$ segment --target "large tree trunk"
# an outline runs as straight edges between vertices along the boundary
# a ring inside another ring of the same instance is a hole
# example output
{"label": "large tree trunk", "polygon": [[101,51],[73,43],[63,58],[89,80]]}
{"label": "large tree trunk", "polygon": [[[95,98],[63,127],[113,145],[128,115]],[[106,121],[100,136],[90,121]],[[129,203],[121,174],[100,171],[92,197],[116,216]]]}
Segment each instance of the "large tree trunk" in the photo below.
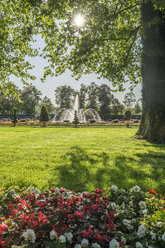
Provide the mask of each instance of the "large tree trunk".
{"label": "large tree trunk", "polygon": [[143,108],[142,121],[138,133],[140,135],[144,138],[152,142],[161,143],[165,143],[165,22],[160,22],[156,24],[151,24],[146,27],[147,23],[154,20],[155,17],[162,17],[160,12],[154,10],[152,5],[150,1],[147,3],[142,5],[142,11],[143,33],[143,51],[142,70],[143,86],[142,90]]}

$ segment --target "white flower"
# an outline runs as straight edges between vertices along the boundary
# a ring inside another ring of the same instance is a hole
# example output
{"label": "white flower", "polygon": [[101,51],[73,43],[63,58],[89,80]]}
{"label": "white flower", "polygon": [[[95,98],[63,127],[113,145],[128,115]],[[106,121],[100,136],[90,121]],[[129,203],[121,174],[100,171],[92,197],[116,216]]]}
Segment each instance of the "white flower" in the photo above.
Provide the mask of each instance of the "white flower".
{"label": "white flower", "polygon": [[121,206],[123,210],[124,210],[126,206],[124,201]]}
{"label": "white flower", "polygon": [[111,189],[112,191],[117,192],[118,188],[117,186],[113,185],[112,185]]}
{"label": "white flower", "polygon": [[88,247],[89,241],[87,239],[83,238],[81,242],[81,246],[84,247]]}
{"label": "white flower", "polygon": [[70,232],[66,233],[65,234],[65,235],[67,239],[69,242],[70,243],[72,243],[73,234]]}
{"label": "white flower", "polygon": [[142,212],[145,218],[147,216],[148,210],[146,209],[142,211]]}
{"label": "white flower", "polygon": [[129,190],[131,191],[129,192],[138,192],[142,189],[140,187],[136,185],[137,186],[135,186]]}
{"label": "white flower", "polygon": [[81,245],[79,244],[77,244],[73,247],[76,248],[81,248]]}
{"label": "white flower", "polygon": [[142,209],[146,209],[147,207],[145,202],[144,201],[140,201],[139,204],[141,208]]}
{"label": "white flower", "polygon": [[132,230],[133,228],[134,227],[130,224],[132,224],[131,220],[123,219],[122,222],[127,228],[128,230]]}
{"label": "white flower", "polygon": [[11,189],[13,190],[11,190],[7,193],[10,194],[12,196],[14,196],[16,194],[15,190]]}
{"label": "white flower", "polygon": [[157,227],[161,228],[162,226],[162,222],[158,222],[157,225]]}
{"label": "white flower", "polygon": [[137,223],[136,222],[136,219],[132,219],[131,222],[133,224]]}
{"label": "white flower", "polygon": [[142,237],[144,237],[145,231],[146,231],[143,223],[142,225],[138,227],[138,231],[137,235],[141,238]]}
{"label": "white flower", "polygon": [[116,208],[116,205],[113,201],[111,204],[112,211],[113,210],[117,209]]}
{"label": "white flower", "polygon": [[136,248],[143,248],[142,244],[140,242],[136,242]]}
{"label": "white flower", "polygon": [[150,234],[152,239],[155,240],[156,240],[156,236],[151,230]]}
{"label": "white flower", "polygon": [[101,248],[101,246],[97,243],[93,243],[92,246],[92,248]]}
{"label": "white flower", "polygon": [[53,230],[50,232],[50,239],[53,240],[58,237],[56,232]]}
{"label": "white flower", "polygon": [[121,237],[121,241],[125,244],[126,244],[126,239],[123,237]]}
{"label": "white flower", "polygon": [[27,229],[26,232],[23,233],[23,237],[24,237],[26,241],[28,241],[32,243],[35,243],[36,237],[34,231],[31,229]]}
{"label": "white flower", "polygon": [[55,190],[55,193],[60,195],[61,194],[58,187],[57,187],[53,190]]}
{"label": "white flower", "polygon": [[162,240],[165,241],[165,231],[164,234],[162,236]]}
{"label": "white flower", "polygon": [[62,234],[59,238],[59,240],[61,243],[65,243],[66,241],[66,237],[63,235]]}
{"label": "white flower", "polygon": [[115,239],[112,239],[109,244],[109,248],[119,248],[120,246],[119,242]]}

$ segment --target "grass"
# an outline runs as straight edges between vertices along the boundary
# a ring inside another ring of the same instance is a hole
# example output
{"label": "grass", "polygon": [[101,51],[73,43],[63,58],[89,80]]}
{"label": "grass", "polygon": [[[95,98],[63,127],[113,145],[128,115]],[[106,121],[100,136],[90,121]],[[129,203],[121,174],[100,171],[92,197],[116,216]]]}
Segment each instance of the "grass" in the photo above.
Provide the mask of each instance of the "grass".
{"label": "grass", "polygon": [[91,128],[65,128],[50,127],[46,128],[34,127],[0,127],[0,188],[8,188],[12,186],[27,187],[32,185],[38,188],[43,189],[58,186],[81,191],[86,191],[91,190],[97,187],[107,190],[113,183],[121,188],[129,188],[137,184],[144,190],[155,189],[163,192],[165,188],[165,145],[155,145],[142,140],[138,140],[133,137],[137,129],[133,128],[128,129],[124,127],[119,128],[115,127]]}

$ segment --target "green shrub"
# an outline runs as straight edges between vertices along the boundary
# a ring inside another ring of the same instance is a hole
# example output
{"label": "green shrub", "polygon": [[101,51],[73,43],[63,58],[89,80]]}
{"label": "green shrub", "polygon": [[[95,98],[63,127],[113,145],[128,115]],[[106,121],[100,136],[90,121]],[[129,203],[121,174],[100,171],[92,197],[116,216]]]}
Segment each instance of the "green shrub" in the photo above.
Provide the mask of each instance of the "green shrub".
{"label": "green shrub", "polygon": [[130,120],[131,118],[131,111],[126,111],[124,117],[126,120]]}
{"label": "green shrub", "polygon": [[91,125],[92,124],[96,122],[93,118],[92,120],[90,120]]}
{"label": "green shrub", "polygon": [[42,105],[41,107],[40,118],[40,122],[44,121],[48,121],[49,119],[48,113],[47,109],[45,105]]}
{"label": "green shrub", "polygon": [[79,122],[78,116],[77,115],[77,111],[75,111],[74,116],[73,124],[74,124],[76,128]]}

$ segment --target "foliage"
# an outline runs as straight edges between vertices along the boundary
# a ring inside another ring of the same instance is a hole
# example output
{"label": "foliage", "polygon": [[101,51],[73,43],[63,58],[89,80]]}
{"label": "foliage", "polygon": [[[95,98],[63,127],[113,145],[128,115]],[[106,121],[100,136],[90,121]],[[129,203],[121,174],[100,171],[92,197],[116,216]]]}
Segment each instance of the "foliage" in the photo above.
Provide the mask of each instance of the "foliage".
{"label": "foliage", "polygon": [[73,90],[70,86],[64,85],[65,86],[60,86],[56,88],[55,93],[56,104],[59,105],[60,109],[67,108],[65,109],[70,109],[72,105],[75,93],[74,88]]}
{"label": "foliage", "polygon": [[112,113],[115,115],[120,114],[118,113],[122,114],[124,110],[124,107],[117,98],[113,98],[112,101],[111,110],[112,108]]}
{"label": "foliage", "polygon": [[[145,194],[137,185],[127,191],[121,189],[120,191],[117,186],[112,186],[108,195],[103,194],[103,190],[96,188],[94,192],[89,193],[87,192],[79,193],[76,191],[71,191],[64,188],[47,189],[43,193],[33,187],[28,188],[26,193],[20,195],[13,190],[6,193],[1,192],[0,199],[3,207],[1,209],[1,223],[0,225],[1,245],[13,247],[18,245],[22,247],[60,247],[84,247],[95,248],[108,247],[112,248],[119,247],[125,247],[129,248],[138,247],[148,247],[163,248],[165,243],[165,200],[152,190]],[[159,215],[160,219],[154,217]],[[5,206],[4,202],[9,204]]]}
{"label": "foliage", "polygon": [[124,116],[126,120],[130,120],[131,118],[131,111],[126,111]]}
{"label": "foliage", "polygon": [[22,91],[21,94],[20,98],[22,102],[21,106],[21,110],[24,114],[29,115],[35,115],[37,105],[39,105],[39,101],[41,100],[40,96],[42,95],[41,91],[36,88],[35,86],[31,85],[27,86],[24,86]]}
{"label": "foliage", "polygon": [[48,112],[46,107],[43,103],[43,105],[41,105],[40,120],[41,123],[43,121],[44,122],[49,120],[49,117]]}
{"label": "foliage", "polygon": [[88,103],[87,108],[93,108],[91,109],[97,110],[98,96],[98,87],[95,82],[92,82],[88,87]]}
{"label": "foliage", "polygon": [[19,0],[15,1],[13,0],[9,1],[3,0],[0,2],[1,18],[1,22],[0,31],[1,35],[0,44],[1,49],[0,52],[0,79],[1,85],[5,87],[6,84],[8,84],[8,88],[10,88],[10,82],[11,84],[10,76],[13,75],[22,79],[20,80],[25,83],[29,79],[34,79],[35,77],[30,75],[29,71],[32,67],[27,59],[27,56],[36,56],[38,53],[36,49],[32,49],[31,42],[34,41],[34,34],[38,31],[37,23],[36,19],[39,12],[39,0],[35,1],[35,9],[31,2],[27,0],[23,1]]}
{"label": "foliage", "polygon": [[134,93],[132,92],[128,93],[127,93],[124,98],[124,101],[123,102],[128,110],[130,110],[133,106],[133,105],[136,101],[136,97]]}
{"label": "foliage", "polygon": [[105,121],[110,119],[110,110],[109,106],[112,101],[113,97],[113,95],[112,95],[110,87],[105,84],[103,84],[99,87],[98,88],[98,98],[100,105],[100,116],[102,120],[106,120]]}
{"label": "foliage", "polygon": [[52,114],[50,113],[54,112],[54,106],[51,101],[51,99],[45,96],[41,102],[41,104],[44,104],[45,105],[47,109],[49,114]]}
{"label": "foliage", "polygon": [[78,116],[77,115],[77,111],[75,111],[74,114],[74,118],[73,122],[75,126],[76,128],[79,122]]}
{"label": "foliage", "polygon": [[[15,108],[20,110],[20,108],[21,104],[19,100],[19,96],[21,93],[21,91],[15,84],[11,83],[9,89],[5,88],[1,86],[0,87],[0,114],[5,115],[9,115],[13,114]],[[13,93],[14,92],[16,93]]]}
{"label": "foliage", "polygon": [[83,84],[80,85],[79,98],[79,107],[80,109],[84,109],[85,108],[86,100],[87,90],[88,88]]}
{"label": "foliage", "polygon": [[134,111],[137,115],[138,114],[142,112],[142,108],[138,102],[137,101],[134,107]]}
{"label": "foliage", "polygon": [[18,121],[16,111],[14,108],[13,120],[12,121],[13,123],[17,123]]}

